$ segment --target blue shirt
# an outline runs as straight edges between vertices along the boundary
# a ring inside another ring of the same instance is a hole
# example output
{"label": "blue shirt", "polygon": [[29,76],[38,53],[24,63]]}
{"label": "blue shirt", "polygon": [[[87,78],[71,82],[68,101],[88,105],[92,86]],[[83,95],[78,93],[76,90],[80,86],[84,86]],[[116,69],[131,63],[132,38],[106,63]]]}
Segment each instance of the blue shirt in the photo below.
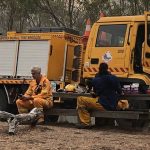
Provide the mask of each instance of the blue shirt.
{"label": "blue shirt", "polygon": [[119,94],[121,94],[122,90],[120,85],[119,80],[116,76],[109,74],[107,75],[100,75],[96,77],[92,80],[92,84],[94,91],[96,94],[96,95],[100,97],[99,99],[99,103],[107,110],[115,110],[118,102]]}

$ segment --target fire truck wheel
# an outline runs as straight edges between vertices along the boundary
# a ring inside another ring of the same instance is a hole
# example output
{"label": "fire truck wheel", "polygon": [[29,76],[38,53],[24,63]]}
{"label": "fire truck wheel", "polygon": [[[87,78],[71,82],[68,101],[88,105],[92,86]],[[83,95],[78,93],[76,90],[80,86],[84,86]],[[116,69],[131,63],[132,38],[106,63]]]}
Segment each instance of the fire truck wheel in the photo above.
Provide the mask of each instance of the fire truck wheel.
{"label": "fire truck wheel", "polygon": [[3,111],[7,111],[8,107],[7,97],[4,89],[3,86],[0,86],[0,110]]}

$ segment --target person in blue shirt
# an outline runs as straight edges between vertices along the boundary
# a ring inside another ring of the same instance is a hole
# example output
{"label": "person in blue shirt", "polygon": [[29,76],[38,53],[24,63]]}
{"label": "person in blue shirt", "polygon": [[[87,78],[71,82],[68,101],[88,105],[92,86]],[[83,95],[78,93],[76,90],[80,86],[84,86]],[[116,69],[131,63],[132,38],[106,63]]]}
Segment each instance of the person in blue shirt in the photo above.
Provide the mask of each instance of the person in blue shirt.
{"label": "person in blue shirt", "polygon": [[120,96],[122,93],[122,91],[119,80],[116,76],[112,75],[108,70],[108,64],[104,63],[101,63],[99,67],[99,72],[96,74],[91,83],[93,90],[92,97],[87,97],[81,96],[77,97],[77,108],[80,124],[77,125],[77,128],[81,128],[79,129],[86,128],[90,128],[91,126],[90,127],[91,122],[89,110],[96,109],[101,111],[108,110],[116,110],[119,98],[119,94]]}

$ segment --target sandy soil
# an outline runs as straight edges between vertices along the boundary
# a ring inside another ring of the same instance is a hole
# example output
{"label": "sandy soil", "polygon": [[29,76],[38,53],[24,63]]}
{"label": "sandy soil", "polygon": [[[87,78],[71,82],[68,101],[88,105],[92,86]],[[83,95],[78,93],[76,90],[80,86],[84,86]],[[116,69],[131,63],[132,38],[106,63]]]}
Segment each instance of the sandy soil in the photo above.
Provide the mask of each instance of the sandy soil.
{"label": "sandy soil", "polygon": [[17,129],[16,135],[11,136],[7,134],[8,130],[8,124],[4,122],[0,122],[0,150],[29,150],[27,149],[34,150],[149,150],[150,148],[150,132],[146,132],[126,130],[115,128],[105,127],[93,127],[95,128],[88,130],[82,129],[77,129],[71,124],[61,124],[41,125],[37,126],[31,129],[29,125],[19,125]]}

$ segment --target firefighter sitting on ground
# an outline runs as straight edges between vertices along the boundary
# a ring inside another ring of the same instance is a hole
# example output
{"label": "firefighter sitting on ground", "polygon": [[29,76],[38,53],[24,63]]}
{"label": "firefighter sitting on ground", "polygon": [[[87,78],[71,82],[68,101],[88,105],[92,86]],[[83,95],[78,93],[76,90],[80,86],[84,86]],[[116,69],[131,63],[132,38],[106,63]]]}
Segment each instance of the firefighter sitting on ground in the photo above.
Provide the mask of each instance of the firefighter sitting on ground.
{"label": "firefighter sitting on ground", "polygon": [[94,93],[92,93],[93,97],[92,98],[90,97],[79,96],[77,99],[77,107],[78,115],[80,123],[78,125],[77,123],[77,128],[83,129],[84,128],[89,128],[91,127],[90,123],[91,123],[89,110],[95,109],[98,110],[102,111],[107,110],[116,110],[117,108],[117,107],[121,109],[122,108],[128,108],[128,101],[126,100],[121,100],[118,102],[119,95],[123,94],[122,93],[122,90],[120,85],[119,80],[116,76],[112,75],[108,70],[108,65],[105,63],[101,63],[99,67],[99,71],[96,75],[95,77],[92,81],[92,85]]}
{"label": "firefighter sitting on ground", "polygon": [[[46,108],[51,108],[53,106],[52,97],[52,92],[51,85],[48,79],[41,74],[41,68],[39,67],[33,67],[31,70],[31,72],[33,79],[30,84],[28,89],[25,93],[24,95],[20,96],[18,100],[16,102],[19,114],[20,113],[27,113],[32,109],[35,107],[40,109],[43,113],[43,109]],[[37,124],[43,124],[44,122],[44,114],[42,113],[37,121]]]}

